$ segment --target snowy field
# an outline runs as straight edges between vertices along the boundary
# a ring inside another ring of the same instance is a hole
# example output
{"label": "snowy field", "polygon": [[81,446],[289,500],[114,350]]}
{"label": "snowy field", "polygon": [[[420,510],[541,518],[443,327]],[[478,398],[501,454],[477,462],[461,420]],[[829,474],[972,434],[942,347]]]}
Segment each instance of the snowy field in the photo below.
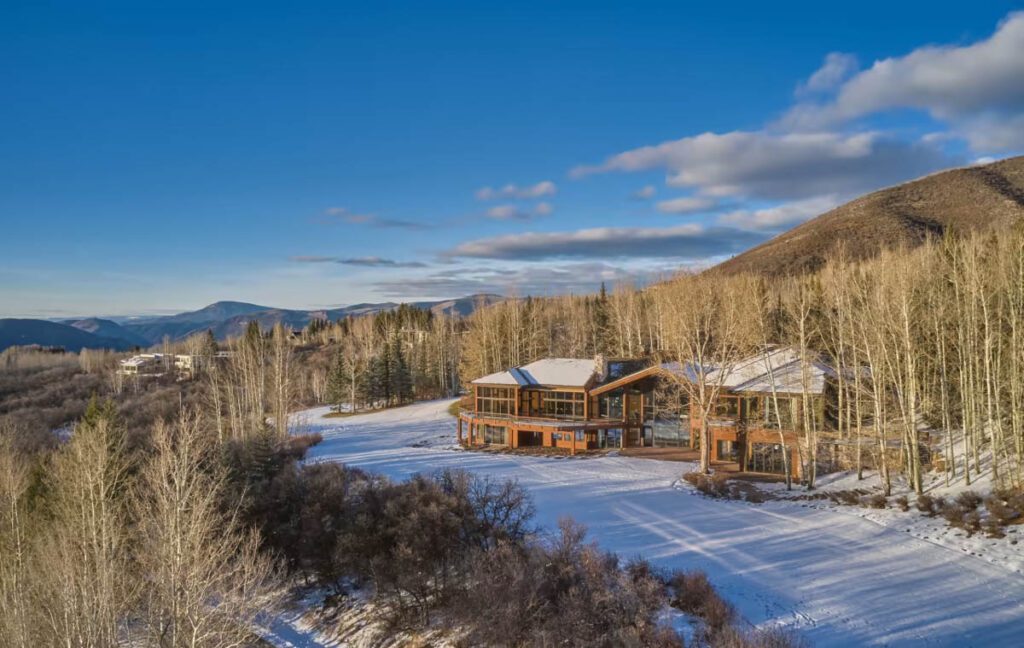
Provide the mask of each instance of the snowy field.
{"label": "snowy field", "polygon": [[[688,464],[613,456],[597,458],[547,458],[465,452],[455,446],[455,419],[445,412],[451,401],[434,401],[366,415],[325,419],[326,408],[308,410],[292,416],[294,432],[320,432],[325,440],[309,452],[311,461],[339,461],[398,479],[443,468],[460,468],[502,479],[515,478],[533,493],[539,523],[550,529],[560,516],[569,515],[588,526],[590,538],[623,557],[641,556],[664,568],[702,568],[750,624],[782,624],[796,628],[816,646],[1024,646],[1024,578],[1020,559],[995,562],[931,540],[892,517],[866,515],[863,510],[775,500],[761,505],[702,498],[678,479]],[[278,638],[289,637],[278,645],[311,645],[310,636],[296,628],[278,627]],[[1024,553],[1024,543],[1003,551]]]}

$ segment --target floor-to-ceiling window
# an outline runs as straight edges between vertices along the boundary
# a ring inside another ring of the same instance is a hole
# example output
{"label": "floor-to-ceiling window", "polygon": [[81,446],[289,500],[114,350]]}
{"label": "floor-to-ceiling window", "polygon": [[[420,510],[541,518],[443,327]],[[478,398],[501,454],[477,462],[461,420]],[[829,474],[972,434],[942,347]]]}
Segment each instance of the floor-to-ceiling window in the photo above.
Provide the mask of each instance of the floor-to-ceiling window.
{"label": "floor-to-ceiling window", "polygon": [[492,387],[482,386],[476,388],[476,411],[479,413],[505,415],[510,415],[515,413],[515,389],[511,387]]}

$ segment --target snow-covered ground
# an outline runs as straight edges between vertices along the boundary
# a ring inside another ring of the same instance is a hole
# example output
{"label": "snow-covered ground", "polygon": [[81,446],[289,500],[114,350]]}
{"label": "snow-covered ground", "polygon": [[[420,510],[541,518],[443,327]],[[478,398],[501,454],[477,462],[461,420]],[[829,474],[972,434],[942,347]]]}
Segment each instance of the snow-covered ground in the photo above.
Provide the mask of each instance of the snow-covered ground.
{"label": "snow-covered ground", "polygon": [[498,478],[515,478],[534,495],[539,523],[549,528],[564,514],[586,524],[593,539],[624,557],[643,556],[661,567],[701,568],[750,623],[781,624],[796,627],[817,646],[884,645],[897,646],[1020,646],[1024,640],[1024,577],[1019,572],[1021,560],[1012,565],[997,564],[906,531],[906,526],[854,509],[838,509],[811,502],[772,501],[761,505],[703,498],[678,479],[689,467],[685,464],[610,455],[598,458],[546,458],[461,451],[455,444],[455,420],[445,412],[451,401],[435,401],[364,415],[324,420],[327,408],[307,410],[292,417],[296,430],[321,433],[325,441],[310,450],[311,461],[340,461],[398,479],[451,466]]}

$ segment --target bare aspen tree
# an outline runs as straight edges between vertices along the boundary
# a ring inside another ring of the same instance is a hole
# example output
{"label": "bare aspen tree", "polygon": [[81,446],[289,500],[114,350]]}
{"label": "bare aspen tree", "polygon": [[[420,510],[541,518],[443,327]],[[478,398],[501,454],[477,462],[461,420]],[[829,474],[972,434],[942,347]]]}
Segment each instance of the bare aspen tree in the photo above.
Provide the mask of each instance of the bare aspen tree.
{"label": "bare aspen tree", "polygon": [[808,489],[813,489],[816,482],[819,423],[811,396],[810,368],[813,352],[811,347],[817,335],[816,322],[816,314],[818,298],[816,278],[806,278],[793,279],[783,292],[783,303],[788,315],[789,334],[798,352],[800,360],[801,393],[800,400],[800,426],[804,441],[798,447],[804,469],[804,480]]}
{"label": "bare aspen tree", "polygon": [[771,389],[770,394],[771,403],[779,438],[779,443],[782,448],[783,464],[787,490],[792,490],[792,479],[790,463],[790,450],[785,435],[775,375],[775,362],[772,352],[773,346],[781,337],[781,308],[775,307],[775,296],[769,291],[765,281],[759,278],[750,280],[748,284],[749,294],[743,298],[750,300],[752,316],[751,321],[754,326],[754,338],[759,346],[762,363],[768,376]]}
{"label": "bare aspen tree", "polygon": [[732,370],[732,365],[742,354],[745,342],[739,333],[744,317],[736,312],[742,301],[726,297],[727,281],[705,275],[697,275],[681,278],[660,288],[659,293],[666,303],[664,310],[666,345],[682,365],[687,375],[680,382],[699,418],[699,434],[701,449],[700,472],[710,473],[710,423],[718,397]]}
{"label": "bare aspen tree", "polygon": [[288,417],[294,397],[292,350],[290,339],[290,331],[279,323],[274,326],[272,333],[270,358],[271,362],[270,374],[271,390],[271,411],[274,421],[276,431],[279,438],[285,438],[288,434]]}
{"label": "bare aspen tree", "polygon": [[34,570],[41,584],[36,588],[34,605],[38,609],[46,640],[41,643],[71,646],[116,646],[127,630],[125,620],[135,595],[130,578],[131,536],[128,531],[127,499],[129,466],[124,450],[124,435],[108,415],[103,415],[77,425],[68,443],[56,453],[52,469],[52,516],[34,555]]}
{"label": "bare aspen tree", "polygon": [[34,607],[31,600],[32,575],[29,564],[31,547],[29,535],[27,505],[26,500],[30,484],[30,466],[24,458],[17,456],[11,442],[15,430],[0,428],[0,648],[27,648],[33,645],[36,624],[33,615]]}
{"label": "bare aspen tree", "polygon": [[153,456],[142,472],[135,504],[139,525],[140,546],[139,555],[140,568],[147,578],[147,585],[140,595],[147,642],[170,648],[221,648],[247,645],[251,638],[251,625],[260,611],[272,609],[277,600],[273,564],[259,552],[258,536],[241,528],[233,516],[220,511],[226,476],[217,461],[212,437],[202,429],[202,422],[195,413],[184,413],[175,425],[158,423],[153,432]]}

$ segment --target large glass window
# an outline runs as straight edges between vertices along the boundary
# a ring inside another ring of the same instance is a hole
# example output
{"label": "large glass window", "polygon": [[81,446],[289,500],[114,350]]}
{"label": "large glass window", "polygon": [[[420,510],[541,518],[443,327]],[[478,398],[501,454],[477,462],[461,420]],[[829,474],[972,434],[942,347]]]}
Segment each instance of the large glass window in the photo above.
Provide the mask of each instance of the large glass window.
{"label": "large glass window", "polygon": [[655,446],[662,447],[682,447],[688,445],[690,436],[689,421],[685,419],[663,417],[654,419],[653,430],[653,441]]}
{"label": "large glass window", "polygon": [[599,417],[605,419],[622,420],[624,416],[623,407],[623,398],[621,393],[615,394],[607,394],[599,397]]}
{"label": "large glass window", "polygon": [[584,415],[584,399],[585,395],[581,392],[549,391],[542,393],[542,412],[545,417],[554,418],[567,418],[582,419]]}
{"label": "large glass window", "polygon": [[477,388],[476,411],[480,413],[507,415],[514,414],[515,410],[514,400],[515,398],[515,392],[514,388],[508,387],[488,387],[482,386]]}
{"label": "large glass window", "polygon": [[783,446],[779,444],[761,443],[753,443],[751,446],[751,453],[747,463],[747,469],[754,472],[758,472],[780,474],[785,474],[785,462]]}
{"label": "large glass window", "polygon": [[[791,430],[795,429],[795,417],[796,403],[793,399],[786,397],[778,397],[777,399],[769,395],[764,398],[764,425],[768,428],[775,429],[779,428],[781,419],[781,428],[785,430]],[[777,401],[778,416],[776,414],[776,399]]]}
{"label": "large glass window", "polygon": [[714,407],[712,416],[715,418],[734,419],[739,418],[739,398],[731,396],[720,396],[716,402]]}
{"label": "large glass window", "polygon": [[495,445],[507,445],[507,428],[498,426],[485,425],[483,435],[485,443]]}
{"label": "large glass window", "polygon": [[728,440],[717,440],[717,451],[718,459],[724,461],[739,461],[739,448],[738,443]]}

